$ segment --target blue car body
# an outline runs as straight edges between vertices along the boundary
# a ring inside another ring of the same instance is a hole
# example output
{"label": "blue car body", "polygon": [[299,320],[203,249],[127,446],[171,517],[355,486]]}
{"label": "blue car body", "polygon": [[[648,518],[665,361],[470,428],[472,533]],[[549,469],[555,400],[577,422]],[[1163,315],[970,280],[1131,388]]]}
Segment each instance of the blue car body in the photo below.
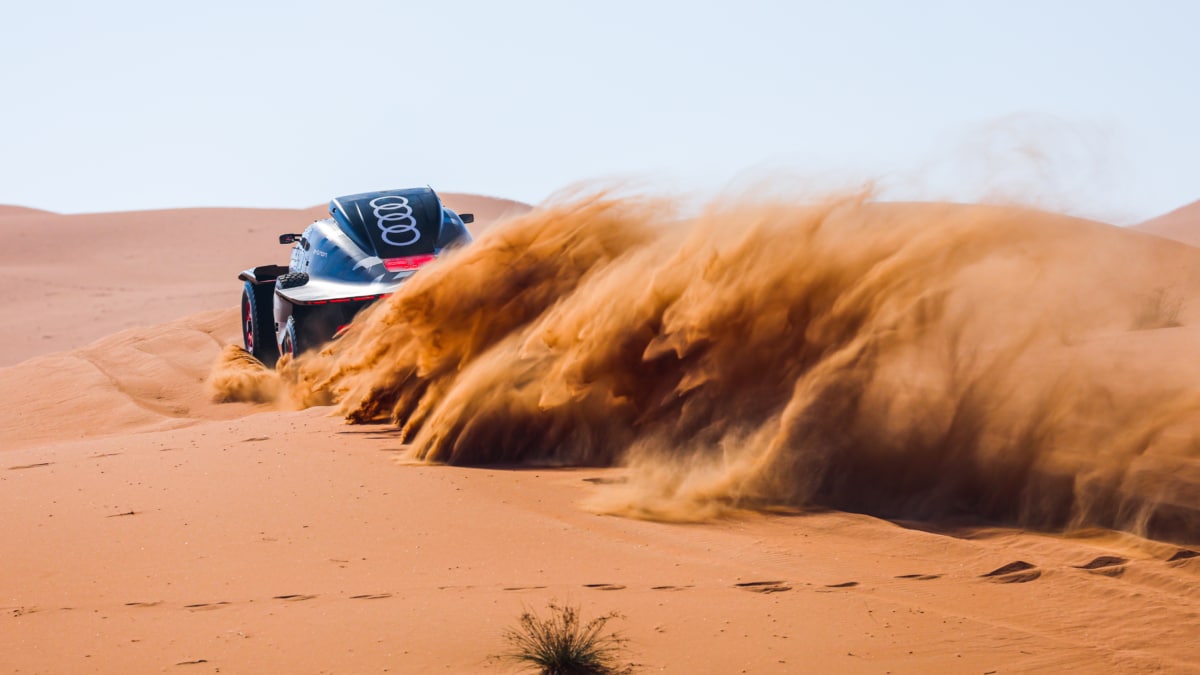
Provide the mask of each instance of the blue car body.
{"label": "blue car body", "polygon": [[238,275],[243,282],[242,311],[243,336],[246,349],[267,365],[273,365],[281,354],[296,355],[332,339],[363,307],[395,291],[403,282],[447,250],[473,241],[466,224],[473,221],[472,214],[458,214],[443,205],[436,192],[427,187],[361,193],[335,198],[329,204],[330,217],[313,222],[300,234],[282,234],[280,244],[294,244],[288,266],[266,265],[245,270]]}

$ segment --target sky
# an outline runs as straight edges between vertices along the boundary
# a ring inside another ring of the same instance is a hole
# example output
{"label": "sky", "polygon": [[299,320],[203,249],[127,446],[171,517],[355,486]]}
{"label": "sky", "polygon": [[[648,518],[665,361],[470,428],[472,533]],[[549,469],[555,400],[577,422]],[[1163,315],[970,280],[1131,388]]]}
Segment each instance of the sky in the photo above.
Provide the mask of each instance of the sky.
{"label": "sky", "polygon": [[199,206],[303,207],[356,191],[429,184],[441,191],[473,192],[537,203],[573,184],[627,181],[654,191],[717,193],[767,180],[823,191],[873,184],[882,198],[1017,201],[1124,224],[1149,218],[1200,198],[1199,2],[1093,0],[736,2],[396,1],[197,2],[41,0],[0,5],[0,202],[69,213]]}

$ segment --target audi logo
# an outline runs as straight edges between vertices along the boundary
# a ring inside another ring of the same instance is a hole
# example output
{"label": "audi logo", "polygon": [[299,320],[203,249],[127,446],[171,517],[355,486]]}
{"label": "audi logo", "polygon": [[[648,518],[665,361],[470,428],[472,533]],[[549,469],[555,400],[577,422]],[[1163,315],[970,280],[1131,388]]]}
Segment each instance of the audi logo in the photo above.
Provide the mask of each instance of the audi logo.
{"label": "audi logo", "polygon": [[381,231],[383,241],[394,246],[409,246],[420,240],[421,234],[417,228],[417,224],[407,198],[400,196],[391,195],[377,197],[371,200],[369,204],[377,221],[377,225]]}

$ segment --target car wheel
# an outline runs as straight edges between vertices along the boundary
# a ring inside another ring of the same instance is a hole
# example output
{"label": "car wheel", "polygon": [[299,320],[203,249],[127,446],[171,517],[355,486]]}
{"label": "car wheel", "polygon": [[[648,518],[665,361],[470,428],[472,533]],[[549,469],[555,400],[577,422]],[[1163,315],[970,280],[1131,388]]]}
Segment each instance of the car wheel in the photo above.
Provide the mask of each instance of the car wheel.
{"label": "car wheel", "polygon": [[283,354],[287,354],[293,359],[310,347],[299,335],[294,316],[289,318],[284,330],[281,342],[281,350]]}
{"label": "car wheel", "polygon": [[246,281],[243,290],[241,306],[242,330],[245,349],[268,367],[274,367],[279,355],[275,341],[273,312],[271,304],[272,286],[258,286]]}

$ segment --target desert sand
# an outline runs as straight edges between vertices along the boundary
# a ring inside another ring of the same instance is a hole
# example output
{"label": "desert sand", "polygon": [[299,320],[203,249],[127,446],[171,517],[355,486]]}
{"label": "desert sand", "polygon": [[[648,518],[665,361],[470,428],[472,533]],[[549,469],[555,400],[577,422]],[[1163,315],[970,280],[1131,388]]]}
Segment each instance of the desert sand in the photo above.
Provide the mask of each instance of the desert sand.
{"label": "desert sand", "polygon": [[[817,209],[767,205],[747,219],[717,211],[682,229],[645,230],[667,207],[613,198],[550,205],[527,215],[516,202],[446,194],[449,206],[477,214],[477,245],[427,271],[327,350],[283,366],[290,393],[277,403],[215,402],[208,380],[227,345],[239,343],[237,271],[287,258],[275,235],[300,229],[324,210],[203,209],[71,216],[0,206],[0,274],[9,287],[0,339],[0,669],[9,672],[515,672],[494,658],[522,609],[542,610],[551,599],[580,605],[585,617],[616,611],[638,671],[671,673],[1200,672],[1200,460],[1195,449],[1200,395],[1200,248],[1200,216],[1147,233],[1017,209],[872,204],[850,199]],[[443,295],[437,276],[456,275],[480,283]],[[796,298],[813,298],[797,323]]]}
{"label": "desert sand", "polygon": [[1200,246],[1200,200],[1134,226],[1134,229],[1185,243],[1194,246]]}

